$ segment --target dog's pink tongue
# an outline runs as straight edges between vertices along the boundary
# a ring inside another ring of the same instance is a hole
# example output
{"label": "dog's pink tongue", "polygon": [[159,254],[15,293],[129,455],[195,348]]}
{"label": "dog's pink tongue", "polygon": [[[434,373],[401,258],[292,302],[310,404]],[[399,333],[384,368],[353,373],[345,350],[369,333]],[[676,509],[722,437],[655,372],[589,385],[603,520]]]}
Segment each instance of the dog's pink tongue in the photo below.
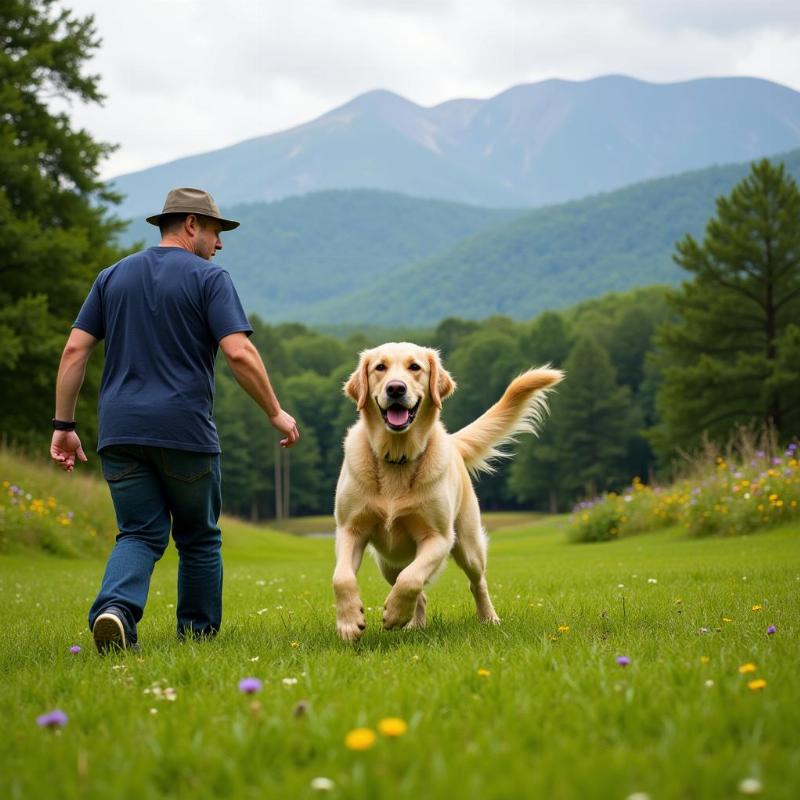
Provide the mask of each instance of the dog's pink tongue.
{"label": "dog's pink tongue", "polygon": [[395,426],[401,426],[407,423],[409,417],[409,413],[408,409],[398,406],[390,406],[387,412],[387,419],[389,423]]}

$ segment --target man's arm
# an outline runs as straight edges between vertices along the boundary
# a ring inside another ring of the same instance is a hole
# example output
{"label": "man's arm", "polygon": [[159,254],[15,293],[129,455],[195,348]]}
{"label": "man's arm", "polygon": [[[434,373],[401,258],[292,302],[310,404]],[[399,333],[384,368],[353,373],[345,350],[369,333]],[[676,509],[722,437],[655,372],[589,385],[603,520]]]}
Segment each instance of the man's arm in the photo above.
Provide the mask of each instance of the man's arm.
{"label": "man's arm", "polygon": [[[74,421],[78,396],[84,379],[87,361],[98,341],[94,336],[78,328],[73,328],[63,351],[56,383],[55,419],[67,422]],[[75,431],[53,431],[50,452],[52,459],[69,472],[74,469],[76,458],[86,463],[87,458],[82,448],[80,440]]]}
{"label": "man's arm", "polygon": [[244,332],[237,332],[222,338],[219,343],[227,362],[237,381],[265,412],[272,426],[286,437],[280,441],[282,446],[290,447],[299,440],[299,433],[295,419],[281,408],[270,382],[264,363],[258,351]]}

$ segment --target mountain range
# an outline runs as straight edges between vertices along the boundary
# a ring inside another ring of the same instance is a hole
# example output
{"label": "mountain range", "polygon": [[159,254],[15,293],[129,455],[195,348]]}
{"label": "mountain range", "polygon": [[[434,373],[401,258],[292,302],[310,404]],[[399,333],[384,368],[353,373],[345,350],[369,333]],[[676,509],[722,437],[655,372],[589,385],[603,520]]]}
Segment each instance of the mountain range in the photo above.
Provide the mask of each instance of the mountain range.
{"label": "mountain range", "polygon": [[489,207],[530,207],[563,202],[646,180],[714,165],[754,159],[800,147],[800,92],[766,80],[738,77],[701,79],[660,85],[622,76],[606,76],[586,81],[551,80],[517,86],[488,99],[455,99],[427,109],[389,91],[372,91],[295,128],[117,177],[112,183],[126,198],[118,213],[126,219],[154,212],[170,187],[198,185],[211,191],[225,212],[233,204],[276,200],[323,190],[374,189]]}
{"label": "mountain range", "polygon": [[[498,313],[525,320],[548,308],[561,308],[603,293],[659,283],[676,284],[685,276],[672,259],[675,243],[687,233],[700,237],[720,195],[726,194],[749,173],[749,162],[694,171],[636,184],[615,191],[540,209],[490,209],[369,190],[327,191],[270,203],[256,203],[227,207],[226,212],[243,223],[240,229],[223,235],[224,249],[216,257],[232,274],[248,312],[255,312],[270,322],[293,320],[311,324],[431,325],[448,316],[479,319]],[[129,230],[126,242],[141,238],[151,245],[158,241],[158,230],[139,220]],[[799,148],[776,157],[797,180],[800,176]]]}

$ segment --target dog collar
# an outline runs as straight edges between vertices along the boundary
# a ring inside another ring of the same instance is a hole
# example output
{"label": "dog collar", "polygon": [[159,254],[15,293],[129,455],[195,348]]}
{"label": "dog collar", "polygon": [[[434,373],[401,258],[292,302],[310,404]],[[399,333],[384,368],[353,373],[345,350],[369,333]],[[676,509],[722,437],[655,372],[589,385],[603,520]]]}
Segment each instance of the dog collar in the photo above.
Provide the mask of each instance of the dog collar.
{"label": "dog collar", "polygon": [[416,459],[409,459],[408,456],[404,455],[399,459],[391,459],[388,453],[386,453],[383,458],[384,462],[395,465],[403,465]]}

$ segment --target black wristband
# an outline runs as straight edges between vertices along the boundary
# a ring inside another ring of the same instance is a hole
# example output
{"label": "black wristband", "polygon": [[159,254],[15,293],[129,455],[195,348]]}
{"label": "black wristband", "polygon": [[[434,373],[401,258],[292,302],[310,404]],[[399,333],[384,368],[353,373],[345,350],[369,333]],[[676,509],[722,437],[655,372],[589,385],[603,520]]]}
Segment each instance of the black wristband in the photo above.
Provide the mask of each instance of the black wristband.
{"label": "black wristband", "polygon": [[74,431],[76,428],[76,421],[64,421],[53,418],[52,421],[52,426],[54,430],[59,431]]}

